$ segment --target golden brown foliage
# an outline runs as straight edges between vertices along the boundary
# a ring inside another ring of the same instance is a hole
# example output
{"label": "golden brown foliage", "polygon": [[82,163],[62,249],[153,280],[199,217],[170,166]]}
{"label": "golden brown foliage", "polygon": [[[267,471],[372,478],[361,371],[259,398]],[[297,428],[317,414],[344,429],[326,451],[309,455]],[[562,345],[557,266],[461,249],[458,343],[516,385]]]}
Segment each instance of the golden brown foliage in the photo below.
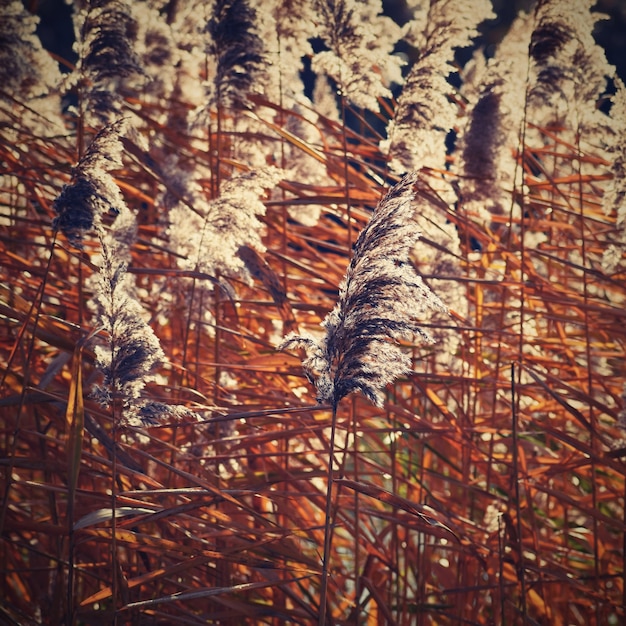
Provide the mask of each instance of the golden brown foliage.
{"label": "golden brown foliage", "polygon": [[[0,360],[2,364],[0,410],[0,622],[10,624],[316,624],[318,616],[329,460],[334,459],[333,520],[326,617],[332,624],[618,624],[624,620],[624,558],[626,285],[623,260],[611,273],[601,265],[605,248],[619,238],[619,215],[602,211],[602,197],[612,173],[606,152],[572,124],[550,125],[526,118],[519,146],[509,146],[521,176],[510,175],[509,208],[486,219],[449,193],[458,186],[459,154],[449,154],[448,169],[419,171],[415,188],[421,234],[409,262],[450,309],[451,316],[423,320],[437,344],[401,344],[413,363],[409,373],[387,387],[382,409],[353,394],[338,404],[335,445],[329,458],[331,409],[317,405],[297,355],[275,349],[289,331],[314,333],[335,303],[356,237],[396,178],[388,174],[377,129],[393,115],[394,101],[383,101],[377,117],[344,106],[349,125],[249,93],[237,115],[212,111],[205,126],[177,127],[194,106],[177,91],[167,102],[127,83],[121,86],[123,112],[137,131],[124,138],[123,164],[110,171],[137,223],[137,236],[126,244],[128,293],[139,305],[131,310],[154,330],[166,358],[145,382],[139,401],[150,413],[147,426],[124,420],[124,403],[98,404],[93,386],[106,384],[96,356],[112,335],[98,324],[93,305],[103,245],[84,220],[67,237],[54,229],[54,204],[98,130],[68,116],[32,126],[31,102],[2,96],[0,153]],[[218,235],[201,238],[226,181],[261,167],[251,156],[251,146],[285,173],[273,189],[256,192],[265,214],[246,206],[262,240],[239,241],[239,262],[212,274],[203,271],[200,254],[232,244],[226,218]],[[293,176],[287,153],[324,172],[326,184]],[[189,234],[186,254],[171,243],[172,225]],[[295,218],[312,206],[320,211],[315,226]],[[103,212],[101,229],[112,230],[119,215]],[[195,226],[171,223],[174,208]],[[84,248],[72,245],[78,232]]]}

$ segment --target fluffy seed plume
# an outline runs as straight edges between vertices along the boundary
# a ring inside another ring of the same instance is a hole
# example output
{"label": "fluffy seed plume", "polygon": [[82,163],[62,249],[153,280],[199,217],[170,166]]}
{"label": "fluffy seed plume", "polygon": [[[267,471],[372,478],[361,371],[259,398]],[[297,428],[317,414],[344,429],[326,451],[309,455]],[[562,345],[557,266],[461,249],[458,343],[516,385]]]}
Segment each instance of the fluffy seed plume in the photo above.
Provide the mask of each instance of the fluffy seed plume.
{"label": "fluffy seed plume", "polygon": [[[465,208],[487,223],[492,223],[494,215],[502,215],[511,208],[511,189],[519,185],[520,172],[513,149],[518,145],[520,132],[525,113],[527,80],[520,80],[520,71],[525,72],[528,65],[528,53],[533,26],[532,15],[520,13],[500,43],[494,56],[485,61],[481,50],[467,66],[463,76],[462,94],[467,102],[465,123],[460,119],[456,143],[460,176],[458,184]],[[498,225],[493,223],[492,228],[497,229]]]}
{"label": "fluffy seed plume", "polygon": [[49,54],[44,50],[35,32],[40,19],[29,13],[22,2],[0,0],[0,64],[0,96],[7,94],[12,97],[32,99],[48,93],[57,85],[60,78],[58,67]]}
{"label": "fluffy seed plume", "polygon": [[94,124],[109,123],[119,117],[122,101],[119,91],[120,81],[133,75],[141,75],[143,71],[139,59],[134,51],[138,26],[136,21],[133,17],[130,5],[123,0],[87,0],[83,9],[75,14],[74,22],[76,34],[75,49],[79,57],[75,72],[68,80],[67,87],[71,87],[74,82],[81,81],[83,86],[84,112]]}
{"label": "fluffy seed plume", "polygon": [[256,19],[256,11],[248,4],[247,0],[216,0],[213,6],[213,14],[206,27],[207,33],[212,37],[207,50],[214,57],[217,66],[214,81],[215,92],[214,97],[219,104],[242,108],[246,97],[263,68],[263,43],[255,31]]}
{"label": "fluffy seed plume", "polygon": [[380,1],[362,2],[351,0],[315,0],[313,4],[319,22],[320,36],[329,49],[315,54],[312,60],[312,70],[319,74],[325,74],[335,81],[343,94],[353,104],[375,111],[379,110],[378,97],[390,98],[392,94],[388,87],[391,82],[402,83],[401,68],[403,63],[400,57],[392,54],[395,45],[402,33],[402,29],[389,18],[382,15],[382,5]]}
{"label": "fluffy seed plume", "polygon": [[378,407],[383,403],[385,386],[411,370],[411,359],[401,348],[398,341],[433,340],[418,322],[427,309],[447,310],[445,306],[423,281],[411,263],[409,256],[420,235],[413,217],[420,206],[414,202],[413,188],[417,177],[412,174],[404,177],[379,203],[368,226],[362,231],[355,245],[354,255],[341,284],[338,303],[322,323],[326,332],[322,340],[293,333],[286,336],[279,348],[300,347],[307,351],[303,366],[307,375],[316,385],[318,402],[337,405],[342,398],[355,391],[360,391]]}
{"label": "fluffy seed plume", "polygon": [[142,307],[133,294],[133,286],[125,264],[112,257],[108,248],[103,245],[101,266],[96,282],[97,291],[95,299],[98,321],[108,337],[107,344],[96,346],[97,365],[104,375],[104,386],[95,388],[93,396],[104,406],[108,406],[116,400],[120,401],[124,412],[123,420],[129,423],[136,417],[142,418],[143,404],[141,398],[141,393],[147,382],[152,379],[152,370],[155,365],[163,360],[164,356],[158,339],[151,327],[144,321]]}
{"label": "fluffy seed plume", "polygon": [[529,48],[534,74],[528,100],[536,123],[540,119],[538,114],[543,112],[547,122],[562,121],[572,110],[576,110],[579,126],[594,125],[598,115],[596,103],[606,88],[606,77],[614,77],[614,68],[608,63],[603,49],[595,43],[593,32],[596,22],[603,17],[590,9],[597,3],[593,0],[580,0],[574,3],[563,0],[541,0],[536,7],[536,23]]}
{"label": "fluffy seed plume", "polygon": [[124,129],[125,122],[123,119],[110,124],[99,131],[74,169],[72,182],[64,186],[61,193],[53,203],[53,207],[57,215],[53,223],[54,227],[62,231],[73,245],[80,248],[85,234],[92,229],[100,227],[102,215],[111,210],[118,211],[124,203],[119,188],[108,170],[115,169],[121,166],[122,143],[118,140]]}
{"label": "fluffy seed plume", "polygon": [[445,137],[455,126],[457,119],[457,110],[452,98],[448,98],[451,88],[448,78],[452,70],[456,50],[470,46],[473,39],[479,34],[478,27],[480,23],[493,17],[492,4],[487,0],[472,0],[468,2],[457,2],[453,0],[439,0],[428,3],[418,3],[415,19],[406,26],[408,39],[419,51],[419,57],[407,75],[403,89],[398,98],[394,116],[387,129],[387,138],[381,142],[381,149],[389,154],[391,171],[402,173],[425,167],[439,169],[445,162],[446,149]]}
{"label": "fluffy seed plume", "polygon": [[[147,382],[153,380],[152,369],[165,358],[158,338],[146,320],[142,305],[138,299],[132,275],[127,272],[131,246],[136,236],[136,221],[109,170],[121,168],[122,164],[121,154],[123,147],[120,139],[125,127],[125,120],[120,120],[103,128],[94,138],[74,170],[72,182],[64,187],[53,205],[57,215],[53,226],[65,234],[71,244],[82,249],[86,233],[93,231],[100,244],[100,251],[90,259],[100,269],[86,283],[94,292],[93,306],[98,327],[106,333],[106,341],[95,347],[96,365],[104,377],[103,385],[94,386],[92,396],[105,407],[114,405],[123,412],[120,416],[122,423],[137,425],[152,422],[159,407],[142,399],[142,392]],[[116,215],[108,227],[103,220],[105,214]]]}

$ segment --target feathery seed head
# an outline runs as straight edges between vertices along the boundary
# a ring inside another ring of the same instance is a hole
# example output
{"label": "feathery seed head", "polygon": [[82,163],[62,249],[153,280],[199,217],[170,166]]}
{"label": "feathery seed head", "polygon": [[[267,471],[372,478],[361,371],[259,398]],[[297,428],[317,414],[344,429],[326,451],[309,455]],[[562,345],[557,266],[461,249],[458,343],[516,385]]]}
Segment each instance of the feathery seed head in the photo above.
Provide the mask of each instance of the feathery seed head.
{"label": "feathery seed head", "polygon": [[428,10],[419,14],[420,19],[407,25],[407,34],[419,49],[420,56],[407,75],[404,88],[399,97],[393,120],[389,126],[386,139],[381,142],[381,149],[390,155],[390,169],[399,173],[426,168],[441,168],[445,161],[445,137],[457,122],[456,106],[447,95],[453,90],[447,79],[452,70],[455,50],[469,46],[473,38],[479,34],[478,25],[483,21],[494,17],[492,4],[487,0],[477,0],[461,3],[449,0],[428,3]]}
{"label": "feathery seed head", "polygon": [[120,262],[116,242],[111,240],[107,246],[108,237],[102,237],[102,263],[97,278],[95,303],[98,309],[98,321],[108,336],[107,344],[96,347],[97,365],[104,375],[104,387],[98,391],[98,396],[102,404],[106,406],[115,398],[120,400],[125,411],[133,415],[142,405],[140,399],[141,393],[147,381],[151,379],[153,367],[165,358],[158,338],[151,327],[144,321],[142,307],[134,295],[130,277],[125,262]]}
{"label": "feathery seed head", "polygon": [[590,11],[595,2],[591,0],[581,0],[575,3],[564,0],[540,0],[535,11],[536,24],[531,38],[530,51],[533,72],[529,103],[535,107],[534,114],[541,113],[549,118],[545,122],[553,122],[573,111],[578,116],[577,124],[582,125],[593,120],[596,112],[596,102],[606,88],[606,78],[614,75],[615,69],[607,61],[604,51],[596,44],[592,34],[595,23],[604,16]]}
{"label": "feathery seed head", "polygon": [[313,4],[318,16],[320,35],[329,49],[315,54],[312,60],[312,68],[316,73],[328,75],[335,81],[344,96],[353,104],[375,111],[379,110],[378,97],[390,98],[391,93],[387,86],[393,82],[402,83],[401,68],[403,62],[400,57],[392,54],[394,46],[402,34],[402,29],[389,18],[381,15],[383,7],[379,1],[366,3],[353,0],[316,0]]}
{"label": "feathery seed head", "polygon": [[31,99],[48,93],[59,84],[60,74],[58,66],[44,49],[35,33],[39,18],[31,14],[20,1],[3,0],[0,4],[0,83],[2,87],[0,92],[9,94],[14,97]]}
{"label": "feathery seed head", "polygon": [[399,341],[432,340],[418,322],[428,308],[446,310],[445,306],[425,284],[410,261],[409,254],[420,235],[413,217],[419,205],[413,201],[413,186],[416,181],[416,175],[408,175],[390,191],[377,207],[369,223],[359,236],[355,245],[354,254],[340,287],[339,300],[322,324],[326,332],[322,340],[292,333],[285,338],[279,348],[298,347],[305,349],[304,371],[315,381],[318,401],[337,405],[342,398],[354,391],[360,391],[378,407],[384,402],[384,387],[410,370],[411,362],[400,346]]}
{"label": "feathery seed head", "polygon": [[98,0],[90,2],[90,11],[86,18],[83,28],[86,35],[85,42],[87,46],[84,55],[81,60],[82,66],[88,71],[95,82],[99,82],[105,79],[128,76],[136,72],[142,72],[132,46],[137,34],[137,24],[132,17],[127,3],[119,0]]}
{"label": "feathery seed head", "polygon": [[117,209],[125,204],[117,185],[108,170],[120,167],[122,146],[119,138],[125,126],[125,120],[122,119],[103,128],[94,138],[81,159],[74,169],[73,182],[64,186],[60,194],[52,204],[57,216],[53,222],[53,226],[65,234],[71,244],[79,248],[82,247],[82,239],[86,232],[99,225],[102,215],[112,208]]}
{"label": "feathery seed head", "polygon": [[249,4],[247,0],[216,0],[213,5],[212,15],[206,26],[206,31],[211,37],[207,51],[214,56],[217,63],[216,75],[213,80],[215,87],[214,97],[218,104],[240,108],[259,75],[263,70],[263,42],[255,31],[256,12]]}
{"label": "feathery seed head", "polygon": [[123,0],[86,0],[83,9],[75,14],[75,24],[76,40],[74,47],[78,55],[78,60],[75,71],[66,83],[67,88],[81,80],[84,98],[85,114],[97,124],[106,123],[119,116],[122,102],[118,87],[119,82],[131,76],[144,74],[139,59],[134,50],[139,26],[134,18],[129,4]]}

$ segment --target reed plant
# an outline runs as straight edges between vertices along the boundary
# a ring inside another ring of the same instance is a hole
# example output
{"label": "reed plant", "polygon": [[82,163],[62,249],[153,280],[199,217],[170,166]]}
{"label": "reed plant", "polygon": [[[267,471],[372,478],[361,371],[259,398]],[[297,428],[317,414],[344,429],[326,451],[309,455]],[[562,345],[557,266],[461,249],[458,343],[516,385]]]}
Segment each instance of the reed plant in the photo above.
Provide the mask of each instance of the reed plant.
{"label": "reed plant", "polygon": [[541,0],[517,17],[488,49],[480,45],[497,18],[487,0],[407,2],[397,23],[379,0],[145,0],[81,0],[70,4],[75,57],[65,59],[42,45],[36,3],[0,0],[0,467],[0,623],[25,625],[172,624],[491,624],[618,625],[626,619],[625,521],[626,427],[626,194],[624,185],[626,89],[593,36],[600,17],[591,0]]}

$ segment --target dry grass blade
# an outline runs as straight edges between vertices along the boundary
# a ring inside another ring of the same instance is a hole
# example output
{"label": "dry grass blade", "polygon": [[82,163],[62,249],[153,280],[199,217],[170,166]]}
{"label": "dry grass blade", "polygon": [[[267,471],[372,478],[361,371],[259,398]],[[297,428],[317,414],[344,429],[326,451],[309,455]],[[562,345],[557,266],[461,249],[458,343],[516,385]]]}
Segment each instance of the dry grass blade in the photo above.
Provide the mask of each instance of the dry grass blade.
{"label": "dry grass blade", "polygon": [[[202,598],[220,595],[233,594],[266,587],[276,583],[251,583],[236,585],[225,588],[214,588],[182,593],[161,597],[154,600],[150,600],[132,603],[125,606],[122,610],[129,610],[137,608],[141,608],[169,602]],[[300,577],[290,580],[281,581],[281,584],[287,584],[303,580],[308,577]]]}
{"label": "dry grass blade", "polygon": [[359,492],[399,509],[406,511],[418,517],[423,522],[422,531],[428,533],[436,534],[441,537],[440,531],[445,531],[443,535],[450,535],[460,542],[460,538],[455,533],[449,526],[453,524],[449,519],[444,523],[436,519],[437,512],[429,508],[419,505],[379,487],[369,485],[346,479],[337,479],[335,484],[340,485]]}

